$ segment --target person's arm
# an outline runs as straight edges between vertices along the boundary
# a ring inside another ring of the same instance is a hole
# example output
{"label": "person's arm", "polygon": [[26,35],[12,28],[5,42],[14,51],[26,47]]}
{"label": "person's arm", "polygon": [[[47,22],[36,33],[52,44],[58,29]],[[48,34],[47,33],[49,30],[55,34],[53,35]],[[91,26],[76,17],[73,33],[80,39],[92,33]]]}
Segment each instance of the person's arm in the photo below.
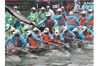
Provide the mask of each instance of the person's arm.
{"label": "person's arm", "polygon": [[53,39],[53,35],[49,33],[49,38],[52,39]]}
{"label": "person's arm", "polygon": [[39,26],[39,27],[43,25],[46,21],[46,18],[44,19],[39,22],[37,22],[37,26]]}
{"label": "person's arm", "polygon": [[64,24],[64,26],[68,26],[67,21],[67,19]]}
{"label": "person's arm", "polygon": [[64,39],[64,37],[61,33],[59,36],[60,41],[63,41]]}
{"label": "person's arm", "polygon": [[36,12],[34,20],[36,20],[38,17],[38,13]]}
{"label": "person's arm", "polygon": [[26,48],[26,43],[27,45],[26,39],[22,36],[20,36],[21,44],[22,44],[22,48]]}
{"label": "person's arm", "polygon": [[93,31],[88,29],[89,34],[90,32],[91,37],[94,37],[94,32]]}
{"label": "person's arm", "polygon": [[57,20],[53,19],[52,19],[54,24],[53,27],[53,28],[58,27],[58,23]]}
{"label": "person's arm", "polygon": [[7,40],[5,40],[5,46],[9,44],[7,43],[13,39],[13,36],[8,36]]}
{"label": "person's arm", "polygon": [[30,19],[31,14],[30,12],[27,18]]}
{"label": "person's arm", "polygon": [[80,20],[79,25],[83,25],[84,20],[82,19],[84,18],[80,18]]}
{"label": "person's arm", "polygon": [[51,10],[50,11],[52,15],[50,16],[54,16],[54,12],[55,11]]}
{"label": "person's arm", "polygon": [[86,22],[84,23],[88,24],[89,20],[90,20],[94,17],[91,15],[90,15],[86,17]]}
{"label": "person's arm", "polygon": [[37,41],[41,41],[34,33],[33,31],[32,34],[32,39],[36,40]]}
{"label": "person's arm", "polygon": [[41,46],[42,42],[40,37],[39,39],[32,31],[32,39],[36,40],[38,42],[38,46]]}

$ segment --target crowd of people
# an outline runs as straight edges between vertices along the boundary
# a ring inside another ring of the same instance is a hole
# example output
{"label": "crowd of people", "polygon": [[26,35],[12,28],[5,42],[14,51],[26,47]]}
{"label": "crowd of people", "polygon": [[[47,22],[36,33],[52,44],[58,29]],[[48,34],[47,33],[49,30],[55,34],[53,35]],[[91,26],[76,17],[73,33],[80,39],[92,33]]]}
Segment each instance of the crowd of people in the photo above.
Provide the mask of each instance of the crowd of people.
{"label": "crowd of people", "polygon": [[[76,4],[73,10],[69,12],[68,13],[64,6],[53,5],[53,8],[51,8],[48,4],[45,9],[45,7],[41,7],[37,13],[37,11],[36,7],[32,7],[29,16],[27,16],[27,20],[28,19],[31,21],[29,22],[34,22],[36,26],[37,27],[35,27],[31,25],[26,24],[23,22],[22,22],[16,18],[7,11],[6,10],[5,17],[5,21],[6,19],[5,26],[5,31],[6,35],[5,39],[5,43],[6,47],[9,43],[10,42],[15,42],[15,46],[25,48],[31,45],[32,46],[37,47],[41,47],[43,45],[47,44],[51,44],[53,42],[57,43],[60,42],[66,42],[67,40],[76,38],[84,41],[85,42],[89,42],[93,41],[93,35],[94,37],[93,31],[94,33],[93,23],[94,19],[93,14],[93,3],[89,2],[86,3],[84,2],[83,6],[80,8],[78,3],[80,2],[75,2]],[[20,11],[19,11],[17,6],[14,6],[14,8],[18,14],[21,14]]]}

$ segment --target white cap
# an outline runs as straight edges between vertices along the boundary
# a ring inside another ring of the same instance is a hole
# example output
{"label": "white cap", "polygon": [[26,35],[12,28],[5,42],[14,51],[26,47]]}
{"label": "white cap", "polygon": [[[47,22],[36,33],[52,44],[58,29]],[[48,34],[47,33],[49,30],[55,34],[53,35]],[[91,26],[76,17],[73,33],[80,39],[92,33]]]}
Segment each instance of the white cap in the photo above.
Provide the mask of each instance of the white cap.
{"label": "white cap", "polygon": [[90,4],[88,1],[87,4]]}
{"label": "white cap", "polygon": [[48,12],[47,11],[46,16],[51,16],[50,12]]}
{"label": "white cap", "polygon": [[95,2],[91,2],[93,6],[94,3]]}
{"label": "white cap", "polygon": [[59,29],[55,30],[54,34],[57,36],[60,34],[59,30],[57,30]]}
{"label": "white cap", "polygon": [[25,25],[24,30],[29,30],[31,28],[27,25]]}
{"label": "white cap", "polygon": [[29,35],[33,32],[29,30],[28,30],[26,33],[26,35]]}
{"label": "white cap", "polygon": [[40,30],[36,27],[34,27],[33,31],[38,31]]}
{"label": "white cap", "polygon": [[11,25],[7,24],[6,25],[7,30]]}
{"label": "white cap", "polygon": [[55,11],[60,11],[61,13],[62,9],[60,8],[59,8]]}
{"label": "white cap", "polygon": [[63,29],[64,32],[68,29],[67,26],[64,26]]}
{"label": "white cap", "polygon": [[79,32],[82,31],[83,27],[84,26],[78,26],[78,30]]}
{"label": "white cap", "polygon": [[49,28],[46,27],[43,32],[45,33],[49,32]]}
{"label": "white cap", "polygon": [[46,8],[50,8],[50,6],[46,6]]}
{"label": "white cap", "polygon": [[30,9],[37,10],[35,9],[37,8],[33,7]]}
{"label": "white cap", "polygon": [[15,35],[16,34],[20,34],[20,32],[17,28],[13,33]]}
{"label": "white cap", "polygon": [[92,9],[88,9],[89,12],[92,12]]}
{"label": "white cap", "polygon": [[76,28],[75,28],[71,31],[76,32],[79,30]]}
{"label": "white cap", "polygon": [[19,7],[15,6],[12,8],[16,9]]}
{"label": "white cap", "polygon": [[45,8],[43,7],[41,7],[41,10],[45,10]]}
{"label": "white cap", "polygon": [[70,10],[69,15],[72,15],[73,13],[73,11],[71,11]]}
{"label": "white cap", "polygon": [[13,27],[12,26],[10,31],[14,31],[16,29]]}
{"label": "white cap", "polygon": [[62,9],[64,9],[64,6],[61,6]]}
{"label": "white cap", "polygon": [[82,30],[83,29],[84,32],[87,28],[86,26],[83,26]]}
{"label": "white cap", "polygon": [[87,2],[83,3],[86,4],[86,3]]}
{"label": "white cap", "polygon": [[82,11],[81,14],[86,14],[86,11]]}

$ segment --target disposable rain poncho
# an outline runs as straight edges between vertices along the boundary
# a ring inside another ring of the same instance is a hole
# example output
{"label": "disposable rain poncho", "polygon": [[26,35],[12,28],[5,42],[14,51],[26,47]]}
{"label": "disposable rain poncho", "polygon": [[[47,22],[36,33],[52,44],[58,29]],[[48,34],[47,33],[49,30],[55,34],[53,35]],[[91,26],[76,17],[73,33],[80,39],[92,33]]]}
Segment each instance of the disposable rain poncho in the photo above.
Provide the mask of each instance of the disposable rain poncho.
{"label": "disposable rain poncho", "polygon": [[52,18],[48,19],[46,18],[44,19],[37,24],[38,27],[43,27],[44,26],[49,28],[50,30],[51,32],[52,30],[52,29],[57,27],[58,25],[57,21],[54,19]]}
{"label": "disposable rain poncho", "polygon": [[7,24],[13,25],[13,16],[8,12],[6,12],[5,15],[5,19]]}
{"label": "disposable rain poncho", "polygon": [[10,35],[5,42],[6,47],[10,41],[17,41],[17,45],[19,46],[19,45],[23,48],[25,48],[27,43],[25,39],[22,35],[19,35],[19,37],[12,35]]}
{"label": "disposable rain poncho", "polygon": [[93,23],[94,25],[93,21],[94,22],[93,14],[89,14],[86,18],[86,24],[91,31],[93,28]]}
{"label": "disposable rain poncho", "polygon": [[28,18],[31,22],[33,19],[35,22],[38,16],[38,13],[37,12],[33,13],[31,12],[28,17]]}
{"label": "disposable rain poncho", "polygon": [[52,18],[56,20],[58,24],[59,28],[61,26],[64,26],[66,21],[66,19],[62,16],[64,15],[54,15]]}

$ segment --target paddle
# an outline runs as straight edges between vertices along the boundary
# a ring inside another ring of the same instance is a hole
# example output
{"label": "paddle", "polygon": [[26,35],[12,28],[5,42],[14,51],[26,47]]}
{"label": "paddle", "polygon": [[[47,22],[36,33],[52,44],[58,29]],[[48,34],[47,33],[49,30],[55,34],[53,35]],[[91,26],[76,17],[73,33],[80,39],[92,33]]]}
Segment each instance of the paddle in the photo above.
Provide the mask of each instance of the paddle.
{"label": "paddle", "polygon": [[21,21],[27,24],[31,25],[36,26],[35,23],[36,22],[30,22],[26,17],[21,14],[17,13],[14,9],[8,6],[5,6],[5,10],[7,11],[12,15]]}

